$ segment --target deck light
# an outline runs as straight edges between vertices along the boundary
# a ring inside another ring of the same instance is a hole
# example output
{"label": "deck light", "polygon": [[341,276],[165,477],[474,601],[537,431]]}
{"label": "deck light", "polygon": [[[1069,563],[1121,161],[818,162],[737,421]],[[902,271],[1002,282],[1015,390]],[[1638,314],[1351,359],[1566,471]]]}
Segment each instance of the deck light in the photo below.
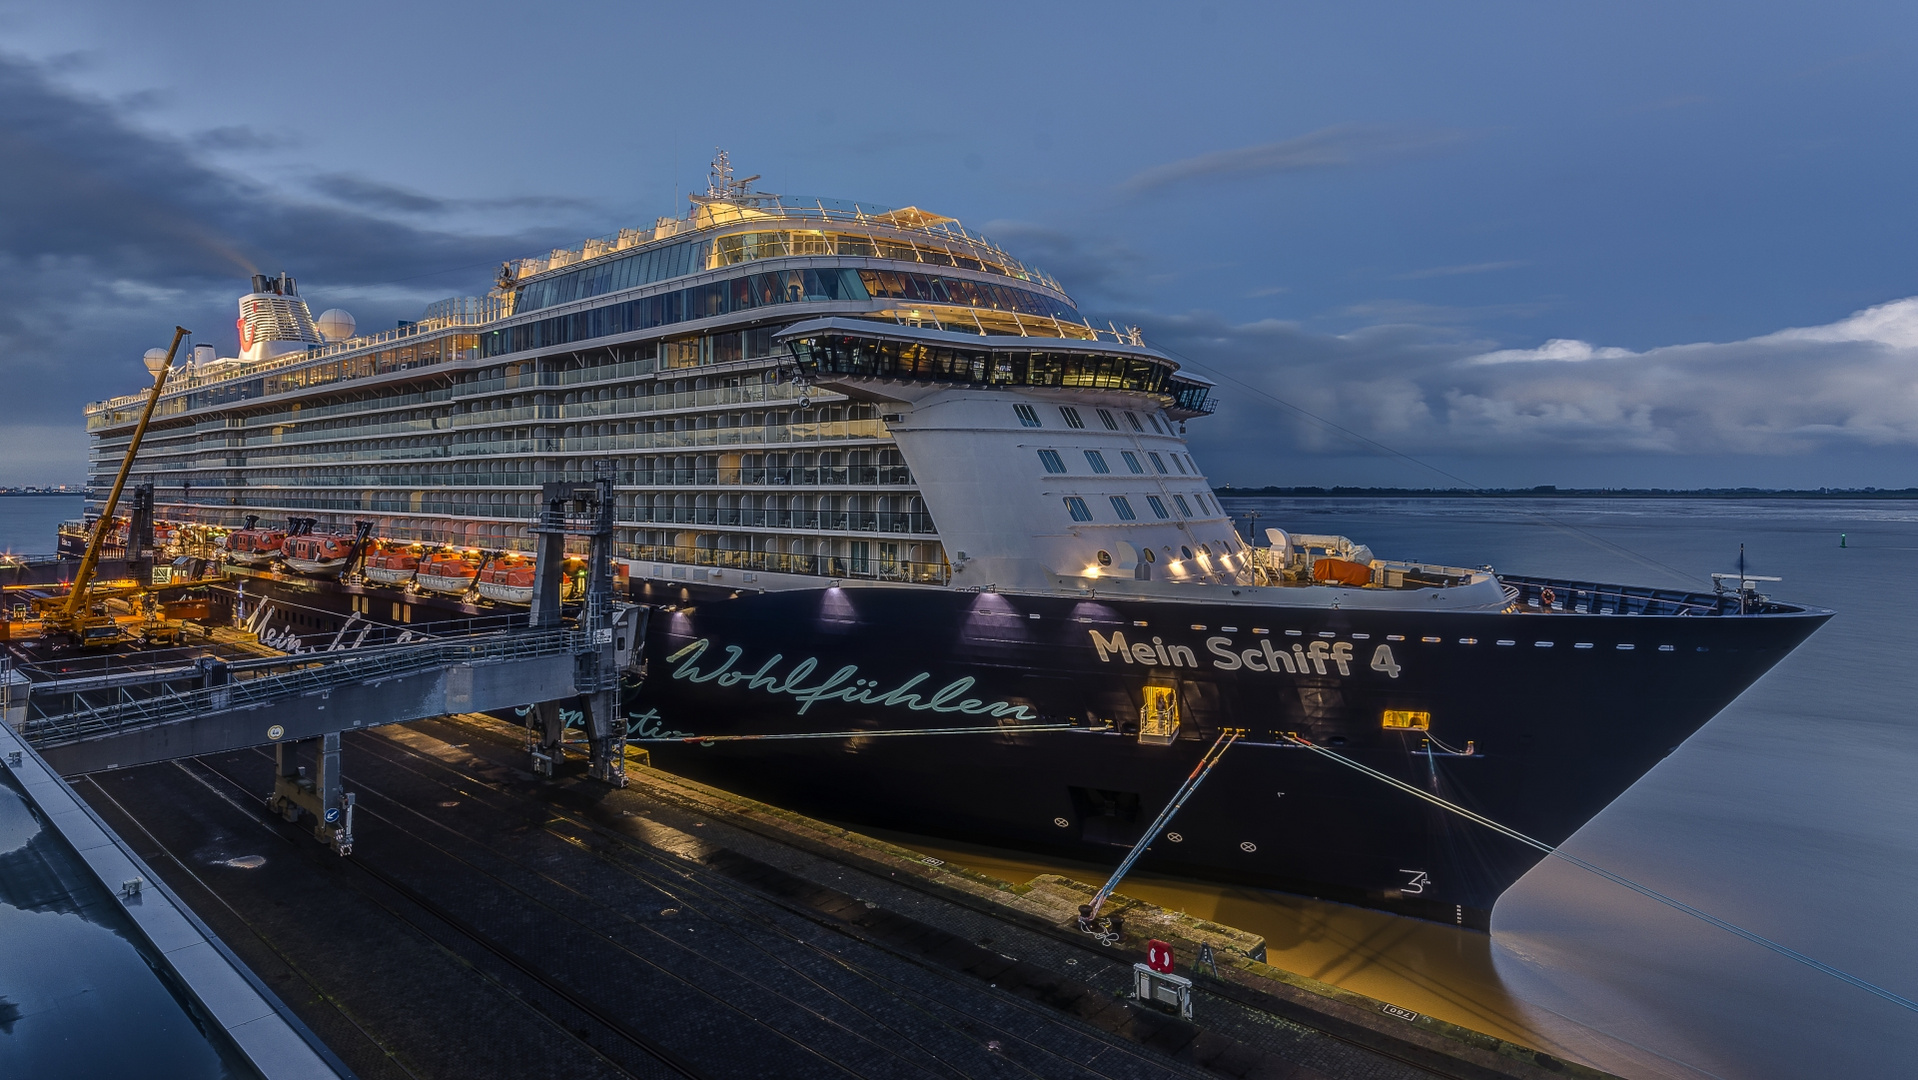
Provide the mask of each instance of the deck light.
{"label": "deck light", "polygon": [[1412,730],[1429,731],[1431,714],[1427,711],[1393,710],[1384,710],[1382,720],[1382,727],[1386,729]]}

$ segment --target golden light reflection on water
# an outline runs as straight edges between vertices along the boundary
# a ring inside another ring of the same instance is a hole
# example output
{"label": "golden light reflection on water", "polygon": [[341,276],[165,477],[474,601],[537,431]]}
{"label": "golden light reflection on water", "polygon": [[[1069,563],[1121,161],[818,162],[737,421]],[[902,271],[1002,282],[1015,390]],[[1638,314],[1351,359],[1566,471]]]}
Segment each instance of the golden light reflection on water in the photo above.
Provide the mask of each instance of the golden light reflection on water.
{"label": "golden light reflection on water", "polygon": [[[1283,969],[1523,1045],[1577,1058],[1576,1053],[1530,1023],[1498,978],[1491,958],[1492,942],[1486,934],[1337,903],[1231,885],[1173,879],[1140,873],[1129,876],[1119,891],[1149,903],[1262,935],[1267,941],[1268,962]],[[1002,880],[1020,882],[1051,872],[1097,885],[1111,869],[917,836],[859,829],[890,842]]]}

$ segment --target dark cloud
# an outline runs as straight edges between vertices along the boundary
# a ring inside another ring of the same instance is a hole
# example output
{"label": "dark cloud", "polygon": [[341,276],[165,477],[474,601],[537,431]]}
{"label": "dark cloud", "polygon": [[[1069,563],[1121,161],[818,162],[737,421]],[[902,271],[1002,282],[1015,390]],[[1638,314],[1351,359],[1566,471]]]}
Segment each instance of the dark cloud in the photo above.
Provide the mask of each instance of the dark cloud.
{"label": "dark cloud", "polygon": [[316,177],[312,183],[313,189],[336,200],[372,210],[408,213],[437,213],[449,208],[448,201],[397,186],[349,174],[334,173]]}
{"label": "dark cloud", "polygon": [[[427,229],[393,217],[394,201],[346,206],[309,200],[209,164],[198,156],[216,145],[239,146],[253,137],[240,128],[188,140],[154,134],[130,123],[123,104],[74,93],[57,83],[45,66],[0,54],[0,271],[0,370],[14,415],[42,416],[50,431],[81,431],[80,408],[88,401],[137,388],[137,356],[180,322],[227,351],[233,349],[234,300],[250,273],[288,271],[302,278],[306,292],[324,307],[327,290],[386,299],[356,303],[364,326],[416,312],[427,293],[482,292],[492,266],[505,257],[577,239],[575,230],[525,229],[506,235],[470,235]],[[0,426],[0,483],[72,480],[82,467],[81,439],[74,436],[72,465],[61,477],[24,472],[44,443],[43,433],[12,423]],[[378,287],[406,281],[403,293]]]}
{"label": "dark cloud", "polygon": [[212,152],[235,151],[253,151],[277,149],[292,145],[296,141],[277,132],[264,131],[245,125],[228,125],[205,130],[194,134],[190,141],[196,149]]}
{"label": "dark cloud", "polygon": [[1120,189],[1131,194],[1143,194],[1193,181],[1258,176],[1361,165],[1425,153],[1462,140],[1463,133],[1447,130],[1418,130],[1342,125],[1324,128],[1293,139],[1238,148],[1191,157],[1146,169],[1125,181]]}
{"label": "dark cloud", "polygon": [[1147,256],[1116,238],[1087,238],[1047,226],[1012,220],[993,220],[983,226],[991,240],[1015,252],[1022,263],[1039,268],[1062,282],[1083,307],[1087,297],[1137,303],[1142,271],[1148,264]]}

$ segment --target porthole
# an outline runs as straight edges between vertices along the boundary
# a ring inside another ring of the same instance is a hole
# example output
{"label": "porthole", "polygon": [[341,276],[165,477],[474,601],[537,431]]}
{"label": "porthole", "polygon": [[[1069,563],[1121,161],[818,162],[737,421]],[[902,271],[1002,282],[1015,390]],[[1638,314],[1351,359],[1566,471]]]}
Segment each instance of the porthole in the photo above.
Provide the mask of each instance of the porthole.
{"label": "porthole", "polygon": [[1110,566],[1113,560],[1111,554],[1105,550],[1099,550],[1097,553],[1097,560],[1100,566]]}
{"label": "porthole", "polygon": [[1182,545],[1180,549],[1184,559],[1189,560],[1194,559],[1194,554],[1190,547]]}
{"label": "porthole", "polygon": [[1208,544],[1202,542],[1201,546],[1201,550],[1206,556],[1210,557],[1213,553]]}
{"label": "porthole", "polygon": [[1156,555],[1152,549],[1148,548],[1143,551],[1143,555],[1147,563],[1151,564],[1156,562]]}

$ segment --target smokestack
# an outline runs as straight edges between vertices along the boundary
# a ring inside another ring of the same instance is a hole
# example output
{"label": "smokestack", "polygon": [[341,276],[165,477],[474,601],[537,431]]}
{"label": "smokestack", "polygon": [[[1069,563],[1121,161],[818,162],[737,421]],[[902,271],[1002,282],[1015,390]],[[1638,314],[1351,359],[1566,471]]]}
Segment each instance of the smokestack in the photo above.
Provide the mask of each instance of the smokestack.
{"label": "smokestack", "polygon": [[265,274],[255,274],[252,278],[252,292],[257,293],[266,293],[270,291],[270,280]]}

